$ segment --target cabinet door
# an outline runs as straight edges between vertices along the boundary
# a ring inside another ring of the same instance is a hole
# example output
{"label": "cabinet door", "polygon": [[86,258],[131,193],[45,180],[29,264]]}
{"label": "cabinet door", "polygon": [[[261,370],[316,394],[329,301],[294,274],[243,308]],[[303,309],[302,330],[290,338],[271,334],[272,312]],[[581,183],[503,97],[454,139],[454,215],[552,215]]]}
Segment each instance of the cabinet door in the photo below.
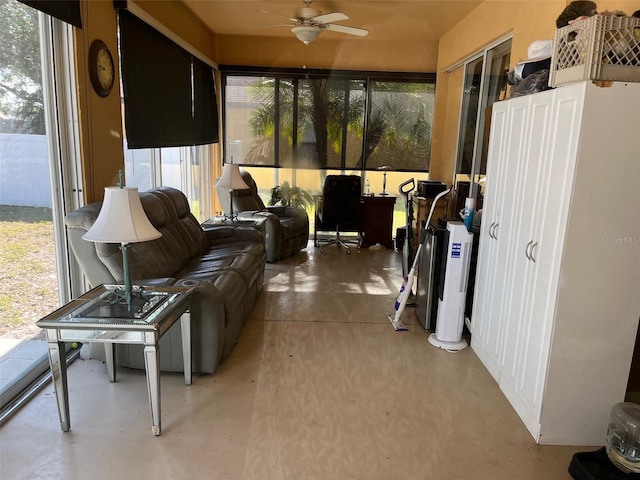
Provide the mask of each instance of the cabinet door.
{"label": "cabinet door", "polygon": [[499,386],[537,442],[540,432],[540,422],[551,335],[554,322],[554,310],[558,284],[560,257],[563,249],[564,233],[571,195],[581,111],[579,89],[563,89],[532,96],[528,116],[530,120],[525,156],[526,168],[522,172],[522,198],[518,205],[513,244],[509,265],[513,272],[507,303],[504,325],[505,339],[500,362]]}
{"label": "cabinet door", "polygon": [[[531,412],[539,428],[551,339],[555,320],[555,309],[560,277],[560,265],[564,247],[565,235],[573,187],[583,103],[583,84],[572,88],[557,89],[554,93],[554,99],[544,176],[540,185],[541,194],[534,214],[537,220],[530,239],[531,245],[529,252],[529,274],[526,287],[528,297],[523,315],[523,330],[520,341],[519,376],[517,385],[519,398],[527,410]],[[537,430],[533,437],[538,441]]]}
{"label": "cabinet door", "polygon": [[493,105],[490,139],[488,149],[488,158],[480,234],[473,307],[470,329],[472,334],[471,341],[471,346],[493,377],[498,380],[497,343],[497,323],[493,323],[490,314],[493,297],[493,285],[496,275],[495,261],[497,241],[493,237],[493,229],[495,225],[495,215],[500,196],[502,181],[501,175],[504,169],[504,141],[506,133],[508,102],[499,102]]}
{"label": "cabinet door", "polygon": [[549,135],[551,125],[553,92],[531,95],[527,116],[529,120],[522,158],[523,167],[520,171],[520,190],[515,203],[514,231],[512,236],[510,256],[508,262],[512,273],[508,294],[505,298],[504,343],[500,359],[500,387],[534,436],[537,436],[539,421],[539,402],[532,402],[522,398],[526,380],[524,373],[525,352],[530,349],[531,343],[540,342],[539,338],[532,338],[531,318],[528,313],[532,300],[532,291],[536,289],[535,272],[535,264],[532,260],[532,253],[537,247],[533,239],[540,220],[540,212],[544,213],[547,194],[549,167],[546,161]]}
{"label": "cabinet door", "polygon": [[513,231],[514,205],[518,189],[517,182],[527,125],[526,111],[529,100],[526,96],[494,105],[485,197],[481,233],[478,270],[476,284],[476,300],[474,300],[474,314],[472,322],[472,346],[494,378],[498,378],[499,358],[503,343],[503,312],[505,293],[510,276],[508,267],[509,239]]}

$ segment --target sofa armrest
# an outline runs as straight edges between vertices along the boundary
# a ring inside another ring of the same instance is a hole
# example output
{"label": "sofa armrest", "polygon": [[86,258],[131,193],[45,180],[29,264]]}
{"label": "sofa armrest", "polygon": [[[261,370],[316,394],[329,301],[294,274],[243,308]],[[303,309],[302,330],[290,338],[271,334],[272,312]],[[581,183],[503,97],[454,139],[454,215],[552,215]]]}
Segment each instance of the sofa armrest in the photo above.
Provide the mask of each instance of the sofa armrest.
{"label": "sofa armrest", "polygon": [[251,241],[259,243],[264,243],[264,239],[261,233],[257,230],[253,228],[244,226],[238,226],[229,224],[231,225],[203,225],[204,232],[210,244],[215,244],[235,242],[246,241]]}
{"label": "sofa armrest", "polygon": [[274,206],[267,207],[268,212],[276,215],[279,217],[291,217],[303,219],[308,218],[308,215],[305,209],[293,207]]}
{"label": "sofa armrest", "polygon": [[152,278],[144,279],[132,280],[131,284],[145,287],[152,287],[171,286],[175,284],[177,278],[171,277],[166,277],[164,278]]}

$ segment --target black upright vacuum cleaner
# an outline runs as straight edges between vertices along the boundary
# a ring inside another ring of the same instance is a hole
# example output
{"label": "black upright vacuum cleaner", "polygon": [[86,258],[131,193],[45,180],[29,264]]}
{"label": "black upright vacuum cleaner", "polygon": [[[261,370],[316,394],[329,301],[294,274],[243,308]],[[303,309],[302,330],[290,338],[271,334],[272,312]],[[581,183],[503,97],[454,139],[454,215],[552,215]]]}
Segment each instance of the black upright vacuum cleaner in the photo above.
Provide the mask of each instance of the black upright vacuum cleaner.
{"label": "black upright vacuum cleaner", "polygon": [[414,252],[412,244],[413,234],[413,218],[414,214],[413,209],[413,203],[410,197],[411,192],[415,189],[415,183],[414,178],[412,178],[399,185],[399,193],[405,197],[406,226],[404,230],[405,236],[402,248],[402,268],[403,278],[407,275],[412,264],[414,256]]}

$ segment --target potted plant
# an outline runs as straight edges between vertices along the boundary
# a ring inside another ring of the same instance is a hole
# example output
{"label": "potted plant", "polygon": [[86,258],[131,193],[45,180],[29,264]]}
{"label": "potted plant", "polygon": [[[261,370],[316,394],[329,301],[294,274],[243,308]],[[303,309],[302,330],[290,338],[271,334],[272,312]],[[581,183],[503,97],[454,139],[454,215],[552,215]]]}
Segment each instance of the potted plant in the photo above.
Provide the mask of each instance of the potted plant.
{"label": "potted plant", "polygon": [[289,183],[286,181],[279,185],[274,187],[270,190],[271,194],[269,205],[280,205],[288,207],[292,207],[305,209],[313,205],[313,197],[309,192],[297,186],[291,187]]}

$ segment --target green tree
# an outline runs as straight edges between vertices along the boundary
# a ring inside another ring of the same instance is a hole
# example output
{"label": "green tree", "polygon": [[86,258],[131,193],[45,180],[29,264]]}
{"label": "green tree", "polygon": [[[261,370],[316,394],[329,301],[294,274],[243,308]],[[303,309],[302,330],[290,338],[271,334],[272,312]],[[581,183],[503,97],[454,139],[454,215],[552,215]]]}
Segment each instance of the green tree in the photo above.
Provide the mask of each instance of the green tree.
{"label": "green tree", "polygon": [[12,132],[45,134],[45,124],[40,51],[39,40],[39,30],[38,11],[15,0],[0,0],[0,112],[3,116],[13,121],[13,125],[8,129]]}

